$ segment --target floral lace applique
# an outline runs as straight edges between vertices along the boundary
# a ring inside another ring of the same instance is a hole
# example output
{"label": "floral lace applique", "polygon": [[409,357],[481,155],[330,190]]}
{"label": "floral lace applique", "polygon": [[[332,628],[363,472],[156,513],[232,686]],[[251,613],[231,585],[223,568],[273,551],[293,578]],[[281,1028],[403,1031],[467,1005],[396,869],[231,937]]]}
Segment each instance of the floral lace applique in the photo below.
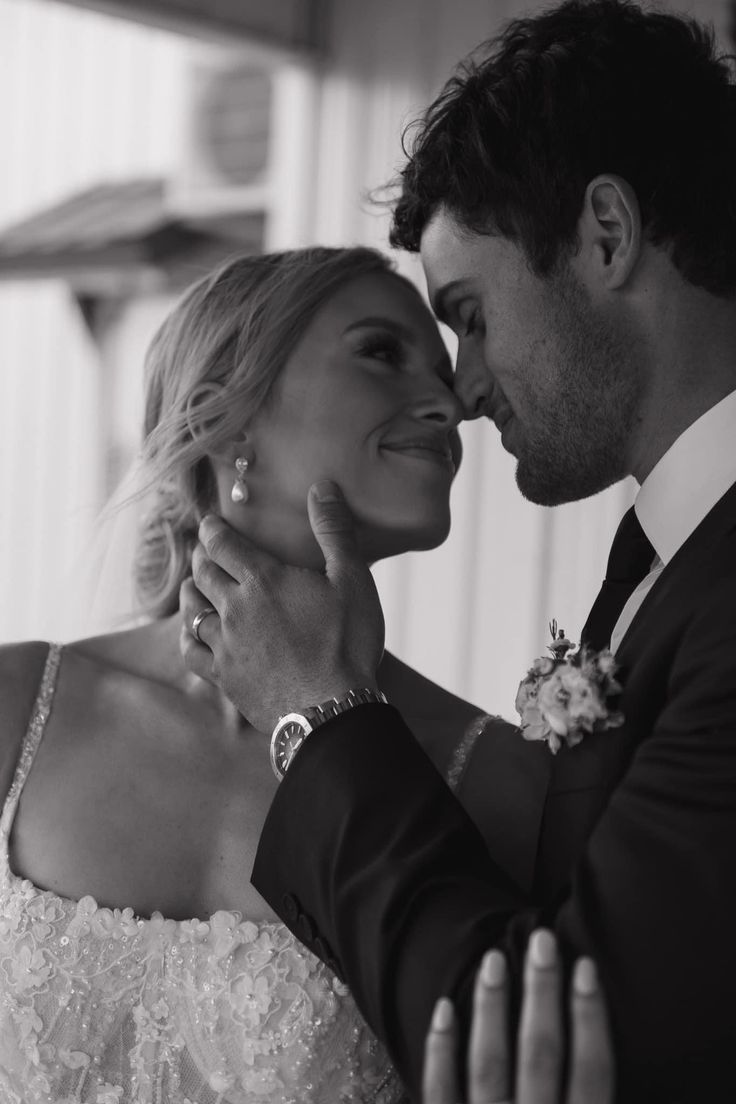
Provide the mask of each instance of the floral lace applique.
{"label": "floral lace applique", "polygon": [[13,815],[51,708],[60,649],[54,645],[49,654],[39,695],[0,822],[0,1099],[6,1104],[270,1104],[398,1104],[406,1098],[386,1054],[363,1022],[345,986],[280,923],[253,923],[234,912],[218,911],[208,920],[173,921],[155,913],[148,921],[137,918],[131,909],[100,908],[90,895],[76,902],[39,889],[10,871],[8,844]]}
{"label": "floral lace applique", "polygon": [[209,922],[167,920],[155,913],[149,921],[137,920],[129,910],[99,908],[91,897],[69,902],[14,876],[4,861],[0,876],[0,1098],[16,1104],[75,1102],[150,1104],[188,1100],[193,1104],[299,1101],[308,1104],[356,1101],[395,1104],[404,1096],[382,1048],[364,1025],[345,987],[279,923],[254,924],[230,912],[216,912]]}

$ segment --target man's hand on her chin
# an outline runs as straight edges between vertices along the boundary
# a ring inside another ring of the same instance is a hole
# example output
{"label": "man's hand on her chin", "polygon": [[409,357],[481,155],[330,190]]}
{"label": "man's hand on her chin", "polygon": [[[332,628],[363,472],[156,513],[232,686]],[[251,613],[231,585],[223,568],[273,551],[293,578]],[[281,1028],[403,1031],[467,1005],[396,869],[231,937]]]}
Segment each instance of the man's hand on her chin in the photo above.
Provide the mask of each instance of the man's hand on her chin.
{"label": "man's hand on her chin", "polygon": [[[308,502],[310,523],[325,560],[325,573],[285,565],[234,531],[220,518],[210,514],[202,521],[192,563],[193,578],[183,582],[180,595],[182,654],[189,669],[219,686],[247,720],[262,732],[270,732],[281,716],[344,695],[350,688],[376,688],[376,672],[383,652],[384,622],[377,592],[370,571],[358,552],[352,516],[337,485],[324,481],[311,487]],[[194,617],[209,605],[216,612],[200,621],[198,642],[191,631]]]}

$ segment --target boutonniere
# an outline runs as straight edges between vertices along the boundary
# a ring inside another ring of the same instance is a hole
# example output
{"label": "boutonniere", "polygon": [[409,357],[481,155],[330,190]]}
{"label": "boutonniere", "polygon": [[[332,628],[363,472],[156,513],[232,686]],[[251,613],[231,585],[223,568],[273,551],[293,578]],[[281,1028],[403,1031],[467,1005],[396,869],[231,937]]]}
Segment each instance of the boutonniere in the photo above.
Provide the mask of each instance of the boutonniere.
{"label": "boutonniere", "polygon": [[536,659],[518,688],[515,705],[521,719],[520,732],[526,740],[545,740],[554,755],[564,743],[570,747],[576,746],[588,733],[621,726],[624,719],[623,714],[611,708],[609,700],[622,690],[615,677],[617,663],[609,650],[596,652],[582,646],[578,649],[553,620],[549,625],[553,643],[546,646],[552,655]]}

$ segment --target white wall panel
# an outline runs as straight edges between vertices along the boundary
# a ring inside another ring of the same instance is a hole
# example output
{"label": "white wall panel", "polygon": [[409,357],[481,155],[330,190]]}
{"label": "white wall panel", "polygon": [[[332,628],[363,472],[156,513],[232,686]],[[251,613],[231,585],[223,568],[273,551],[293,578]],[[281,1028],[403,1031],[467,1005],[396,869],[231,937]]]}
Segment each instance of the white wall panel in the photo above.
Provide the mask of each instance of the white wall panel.
{"label": "white wall panel", "polygon": [[[0,144],[4,169],[0,176],[0,227],[102,180],[168,172],[178,153],[178,112],[188,41],[166,34],[42,0],[0,0]],[[65,283],[58,281],[0,283],[0,640],[75,634],[78,610],[65,587],[69,569],[88,539],[91,520],[104,492],[106,456],[99,357]]]}

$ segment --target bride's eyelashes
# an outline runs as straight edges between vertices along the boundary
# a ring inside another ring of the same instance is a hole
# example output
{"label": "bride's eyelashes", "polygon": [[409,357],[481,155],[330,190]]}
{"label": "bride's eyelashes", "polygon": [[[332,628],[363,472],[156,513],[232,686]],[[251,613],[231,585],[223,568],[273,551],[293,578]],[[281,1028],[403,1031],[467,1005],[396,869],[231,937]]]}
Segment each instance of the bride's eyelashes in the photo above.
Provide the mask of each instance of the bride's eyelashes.
{"label": "bride's eyelashes", "polygon": [[366,337],[358,347],[357,352],[360,357],[370,359],[380,360],[394,367],[402,367],[406,361],[406,352],[400,340],[392,335],[378,333]]}

